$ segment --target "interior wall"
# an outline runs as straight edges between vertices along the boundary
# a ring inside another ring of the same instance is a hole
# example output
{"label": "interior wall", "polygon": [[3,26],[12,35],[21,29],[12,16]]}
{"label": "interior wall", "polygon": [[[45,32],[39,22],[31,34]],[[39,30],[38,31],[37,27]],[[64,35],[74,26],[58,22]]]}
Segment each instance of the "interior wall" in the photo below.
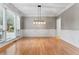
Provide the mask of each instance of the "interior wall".
{"label": "interior wall", "polygon": [[24,17],[24,21],[23,19],[24,23],[24,25],[23,29],[55,29],[56,27],[55,23],[56,25],[55,17],[41,17],[41,20],[43,20],[47,23],[45,24],[38,25],[34,24],[33,23],[33,22],[36,18],[38,21],[38,17]]}
{"label": "interior wall", "polygon": [[22,27],[23,35],[26,36],[47,36],[45,37],[50,36],[55,36],[56,22],[56,18],[54,17],[41,17],[41,20],[43,20],[47,23],[45,24],[39,25],[33,24],[33,21],[36,19],[38,19],[38,17],[23,17],[22,22],[21,29]]}
{"label": "interior wall", "polygon": [[22,30],[24,27],[24,18],[25,17],[21,16],[20,24],[22,24],[20,26]]}
{"label": "interior wall", "polygon": [[61,35],[62,39],[78,47],[79,47],[79,4],[78,3],[74,5],[70,8],[60,15],[62,21],[61,24],[62,32],[61,30]]}
{"label": "interior wall", "polygon": [[61,13],[62,23],[62,29],[73,30],[79,30],[79,4],[76,4],[67,10],[62,14]]}

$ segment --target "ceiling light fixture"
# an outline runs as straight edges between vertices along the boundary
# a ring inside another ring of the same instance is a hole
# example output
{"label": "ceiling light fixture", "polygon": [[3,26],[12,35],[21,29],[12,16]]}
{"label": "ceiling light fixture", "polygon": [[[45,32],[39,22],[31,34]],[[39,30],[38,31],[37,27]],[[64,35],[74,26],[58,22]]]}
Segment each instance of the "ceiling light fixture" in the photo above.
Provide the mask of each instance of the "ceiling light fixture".
{"label": "ceiling light fixture", "polygon": [[38,7],[38,19],[35,19],[33,23],[34,24],[46,24],[46,22],[45,21],[41,19],[41,5],[36,6]]}

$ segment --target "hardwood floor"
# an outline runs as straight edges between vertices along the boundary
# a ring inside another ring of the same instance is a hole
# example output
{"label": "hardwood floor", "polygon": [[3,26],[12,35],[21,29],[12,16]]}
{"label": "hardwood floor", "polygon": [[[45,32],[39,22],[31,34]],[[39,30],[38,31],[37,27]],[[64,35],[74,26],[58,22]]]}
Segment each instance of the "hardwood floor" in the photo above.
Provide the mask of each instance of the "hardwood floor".
{"label": "hardwood floor", "polygon": [[50,37],[51,38],[47,37],[49,38],[42,38],[38,37],[40,38],[23,38],[12,43],[2,48],[0,48],[0,54],[3,55],[70,55],[74,54],[72,55],[79,54],[79,48],[77,48],[66,42],[59,39]]}

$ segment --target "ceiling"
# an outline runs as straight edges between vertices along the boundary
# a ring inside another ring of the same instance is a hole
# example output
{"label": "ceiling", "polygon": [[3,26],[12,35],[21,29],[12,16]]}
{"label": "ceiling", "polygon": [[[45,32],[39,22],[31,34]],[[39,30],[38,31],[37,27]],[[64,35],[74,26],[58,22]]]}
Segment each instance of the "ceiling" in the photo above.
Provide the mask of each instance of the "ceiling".
{"label": "ceiling", "polygon": [[41,16],[54,16],[54,17],[59,15],[73,5],[72,3],[13,3],[14,6],[21,11],[24,15],[25,16],[38,16],[38,7],[36,7],[40,4],[42,6],[41,9]]}

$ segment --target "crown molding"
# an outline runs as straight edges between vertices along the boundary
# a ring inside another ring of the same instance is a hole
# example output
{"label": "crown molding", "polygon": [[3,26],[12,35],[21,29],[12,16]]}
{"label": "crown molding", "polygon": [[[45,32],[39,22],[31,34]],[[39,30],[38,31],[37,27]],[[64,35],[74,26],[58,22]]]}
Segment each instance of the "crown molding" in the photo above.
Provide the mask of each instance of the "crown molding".
{"label": "crown molding", "polygon": [[70,8],[74,5],[76,4],[74,3],[69,4],[66,8],[65,8],[62,10],[60,10],[62,11],[58,13],[57,16],[61,15],[61,14]]}

